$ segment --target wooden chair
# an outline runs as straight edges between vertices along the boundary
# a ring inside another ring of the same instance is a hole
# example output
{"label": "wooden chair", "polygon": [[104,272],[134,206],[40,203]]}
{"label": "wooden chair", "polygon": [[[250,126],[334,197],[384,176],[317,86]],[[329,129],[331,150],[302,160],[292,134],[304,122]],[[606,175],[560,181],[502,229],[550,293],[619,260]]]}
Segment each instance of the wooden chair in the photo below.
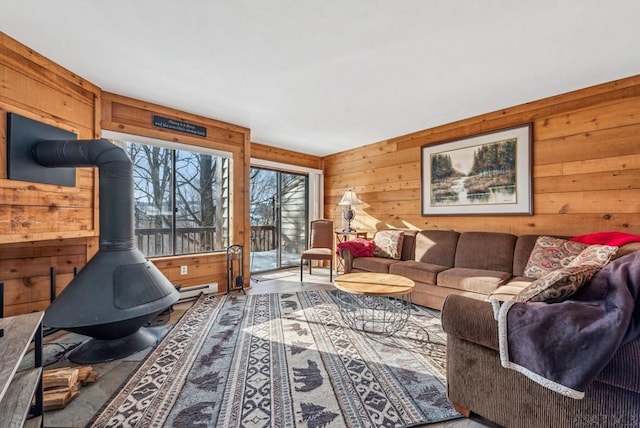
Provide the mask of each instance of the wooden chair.
{"label": "wooden chair", "polygon": [[334,236],[333,221],[325,219],[311,220],[310,244],[308,249],[302,252],[300,264],[300,281],[303,282],[303,268],[304,260],[308,260],[309,266],[309,274],[311,274],[311,260],[330,260],[330,282],[332,282],[333,266],[333,242]]}

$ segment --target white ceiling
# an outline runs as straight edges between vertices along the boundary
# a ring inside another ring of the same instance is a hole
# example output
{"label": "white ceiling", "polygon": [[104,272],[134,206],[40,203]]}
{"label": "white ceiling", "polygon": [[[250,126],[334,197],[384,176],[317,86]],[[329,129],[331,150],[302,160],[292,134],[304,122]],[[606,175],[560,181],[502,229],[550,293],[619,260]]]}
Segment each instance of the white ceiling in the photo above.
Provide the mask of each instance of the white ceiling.
{"label": "white ceiling", "polygon": [[108,0],[1,0],[0,30],[105,90],[248,127],[253,141],[321,156],[503,108],[640,73],[640,0],[562,0],[466,0]]}

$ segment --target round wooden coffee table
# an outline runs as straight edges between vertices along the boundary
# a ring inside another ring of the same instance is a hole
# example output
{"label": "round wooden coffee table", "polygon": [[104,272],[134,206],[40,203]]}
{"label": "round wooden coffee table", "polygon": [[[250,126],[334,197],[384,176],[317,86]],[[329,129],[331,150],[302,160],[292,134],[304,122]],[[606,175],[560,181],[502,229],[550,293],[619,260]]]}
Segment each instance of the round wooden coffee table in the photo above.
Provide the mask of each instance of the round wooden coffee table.
{"label": "round wooden coffee table", "polygon": [[402,329],[406,325],[411,313],[411,293],[415,285],[412,280],[398,275],[381,273],[353,273],[340,276],[335,280],[335,286],[338,290],[337,296],[340,303],[339,307],[343,319],[349,327],[370,334],[385,336],[391,336]]}

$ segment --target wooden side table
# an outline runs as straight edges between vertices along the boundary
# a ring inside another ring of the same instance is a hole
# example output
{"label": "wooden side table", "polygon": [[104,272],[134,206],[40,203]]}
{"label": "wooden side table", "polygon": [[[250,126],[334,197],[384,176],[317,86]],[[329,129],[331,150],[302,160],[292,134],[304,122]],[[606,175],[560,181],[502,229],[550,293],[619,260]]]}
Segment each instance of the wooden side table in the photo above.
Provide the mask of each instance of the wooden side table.
{"label": "wooden side table", "polygon": [[[350,232],[345,232],[337,230],[335,232],[335,246],[337,249],[337,244],[343,242],[353,239],[358,238],[367,238],[367,232],[356,232],[358,231]],[[335,259],[336,273],[344,272],[344,260],[340,256],[336,254]]]}

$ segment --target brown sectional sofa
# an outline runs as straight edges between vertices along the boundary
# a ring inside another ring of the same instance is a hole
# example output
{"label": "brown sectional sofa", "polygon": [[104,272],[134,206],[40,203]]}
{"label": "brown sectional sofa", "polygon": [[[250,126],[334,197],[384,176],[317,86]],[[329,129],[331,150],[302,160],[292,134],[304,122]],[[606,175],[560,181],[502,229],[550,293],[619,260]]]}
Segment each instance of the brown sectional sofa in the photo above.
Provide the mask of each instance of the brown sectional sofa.
{"label": "brown sectional sofa", "polygon": [[544,387],[516,371],[502,367],[499,354],[498,328],[490,302],[453,295],[447,298],[442,313],[442,326],[447,335],[447,386],[449,399],[456,404],[459,411],[468,410],[505,427],[523,428],[600,427],[640,427],[640,339],[636,339],[619,348],[609,363],[585,391],[584,399],[576,399],[565,396]]}
{"label": "brown sectional sofa", "polygon": [[377,272],[397,274],[413,279],[416,285],[412,298],[414,303],[438,309],[442,308],[445,298],[450,294],[463,295],[483,300],[492,293],[503,293],[507,295],[515,295],[534,279],[524,277],[523,273],[538,235],[528,235],[516,236],[508,233],[486,232],[463,232],[435,230],[404,230],[403,246],[400,260],[378,257],[354,257],[349,250],[342,250],[340,255],[344,259],[345,273],[356,272]]}
{"label": "brown sectional sofa", "polygon": [[522,276],[539,235],[516,236],[504,233],[480,232],[463,232],[432,230],[408,231],[404,232],[403,248],[400,260],[372,257],[354,258],[348,250],[340,251],[345,263],[345,273],[366,271],[395,273],[414,279],[416,286],[412,299],[414,303],[442,310],[442,325],[448,336],[447,351],[447,384],[449,397],[463,414],[471,411],[505,427],[640,426],[640,339],[636,339],[619,348],[610,362],[587,389],[583,399],[569,398],[542,386],[516,371],[502,367],[499,352],[498,328],[491,303],[486,300],[489,295],[500,300],[506,300],[516,295],[534,279]]}

